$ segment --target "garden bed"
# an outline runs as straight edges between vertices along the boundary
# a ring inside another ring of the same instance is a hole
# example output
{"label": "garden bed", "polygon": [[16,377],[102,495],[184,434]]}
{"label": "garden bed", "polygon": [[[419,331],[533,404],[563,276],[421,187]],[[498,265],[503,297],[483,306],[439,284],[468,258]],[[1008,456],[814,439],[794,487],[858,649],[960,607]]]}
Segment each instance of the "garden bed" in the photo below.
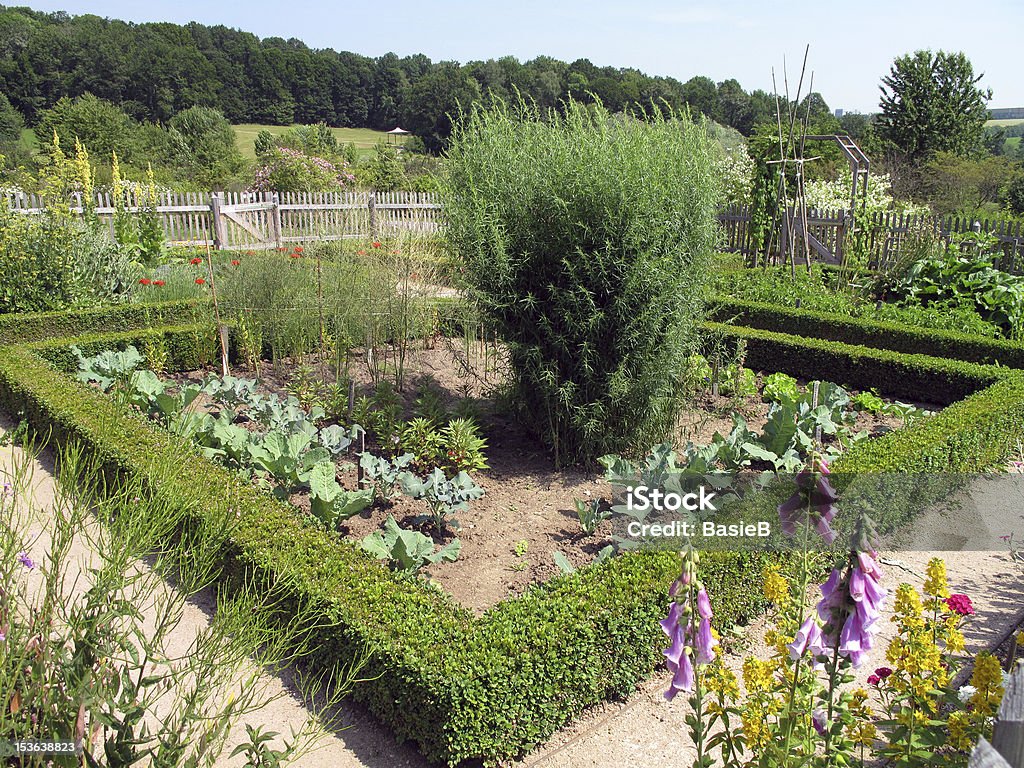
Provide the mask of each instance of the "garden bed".
{"label": "garden bed", "polygon": [[[436,563],[427,569],[431,578],[461,604],[478,613],[562,572],[555,560],[556,551],[578,568],[590,563],[612,542],[610,521],[605,520],[591,536],[582,531],[573,502],[612,498],[612,487],[595,468],[556,468],[551,457],[538,446],[536,440],[501,409],[498,395],[504,380],[489,367],[494,355],[468,353],[455,339],[436,340],[408,350],[406,387],[398,394],[405,416],[417,413],[417,399],[428,390],[448,413],[473,411],[488,442],[485,452],[489,467],[474,473],[474,479],[487,493],[459,515],[460,530],[440,532],[424,527],[439,548],[458,538],[462,546],[457,561]],[[726,435],[734,428],[733,414],[739,415],[755,433],[764,429],[770,405],[761,396],[768,373],[755,371],[752,381],[756,390],[740,395],[713,394],[707,387],[696,393],[680,415],[674,445],[709,444],[716,433]],[[335,380],[330,365],[309,357],[261,366],[258,393],[283,397],[300,390],[307,393],[319,381]],[[340,534],[356,541],[381,528],[390,515],[405,529],[417,528],[416,518],[425,511],[422,502],[400,494],[390,501],[381,501],[340,524]],[[894,414],[851,409],[850,429],[876,437],[903,426],[903,420]],[[375,388],[361,351],[357,351],[348,369],[357,398],[373,398]],[[337,480],[349,491],[360,488],[355,453],[340,459]],[[197,383],[219,372],[206,368],[172,375],[180,383]],[[311,511],[308,491],[291,495],[291,504],[306,512]],[[238,365],[231,372],[238,377],[255,377],[258,372]],[[386,451],[371,439],[365,447],[376,455]],[[918,407],[936,411],[938,405],[915,403]],[[798,381],[806,389],[808,380]]]}

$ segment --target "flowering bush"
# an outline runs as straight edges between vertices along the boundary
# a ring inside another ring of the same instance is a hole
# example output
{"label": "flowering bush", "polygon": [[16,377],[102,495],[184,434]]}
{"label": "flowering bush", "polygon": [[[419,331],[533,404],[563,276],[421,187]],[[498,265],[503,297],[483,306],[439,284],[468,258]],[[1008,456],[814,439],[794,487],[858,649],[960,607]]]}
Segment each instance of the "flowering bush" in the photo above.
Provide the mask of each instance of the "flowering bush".
{"label": "flowering bush", "polygon": [[873,528],[866,517],[857,522],[853,549],[837,562],[820,588],[820,599],[812,611],[804,601],[813,568],[807,543],[814,535],[833,542],[832,521],[838,499],[828,480],[828,466],[814,458],[798,478],[796,493],[778,508],[786,535],[803,537],[803,566],[793,582],[772,565],[764,572],[764,595],[773,606],[764,640],[773,653],[766,659],[747,657],[742,666],[743,693],[736,674],[715,657],[709,597],[696,578],[696,554],[684,551],[683,573],[670,589],[670,611],[661,626],[673,643],[665,654],[673,678],[665,697],[672,699],[679,690],[691,691],[692,716],[686,718],[698,755],[693,768],[710,768],[716,749],[724,766],[864,765],[869,755],[899,766],[965,765],[969,751],[981,736],[988,736],[1003,693],[1003,674],[997,658],[985,653],[976,657],[970,684],[957,690],[952,683],[966,659],[963,624],[975,611],[968,595],[950,593],[944,561],[937,558],[928,563],[922,596],[907,583],[896,588],[893,621],[898,632],[885,651],[886,662],[866,678],[869,689],[851,686],[855,678],[850,670],[864,666],[875,648],[882,607],[887,597],[878,560],[872,550]]}
{"label": "flowering bush", "polygon": [[335,163],[322,158],[305,154],[301,151],[285,147],[276,147],[260,158],[254,174],[251,190],[259,192],[273,191],[280,192],[308,192],[333,191],[352,185],[355,180],[354,175],[350,173],[346,162]]}

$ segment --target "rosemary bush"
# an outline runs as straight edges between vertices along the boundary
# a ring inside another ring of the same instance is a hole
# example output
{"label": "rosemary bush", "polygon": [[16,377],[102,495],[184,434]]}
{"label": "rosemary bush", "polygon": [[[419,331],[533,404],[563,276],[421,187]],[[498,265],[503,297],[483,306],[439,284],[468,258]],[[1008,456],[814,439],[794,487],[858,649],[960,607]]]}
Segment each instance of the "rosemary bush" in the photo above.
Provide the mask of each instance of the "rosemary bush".
{"label": "rosemary bush", "polygon": [[513,401],[554,452],[558,463],[592,460],[602,454],[649,446],[667,431],[673,420],[703,311],[704,287],[718,235],[716,213],[722,192],[715,171],[719,150],[703,126],[682,115],[612,115],[600,105],[565,104],[563,112],[543,112],[523,102],[511,105],[500,102],[489,108],[475,107],[461,117],[452,135],[444,191],[450,245],[465,262],[470,292],[508,345]]}

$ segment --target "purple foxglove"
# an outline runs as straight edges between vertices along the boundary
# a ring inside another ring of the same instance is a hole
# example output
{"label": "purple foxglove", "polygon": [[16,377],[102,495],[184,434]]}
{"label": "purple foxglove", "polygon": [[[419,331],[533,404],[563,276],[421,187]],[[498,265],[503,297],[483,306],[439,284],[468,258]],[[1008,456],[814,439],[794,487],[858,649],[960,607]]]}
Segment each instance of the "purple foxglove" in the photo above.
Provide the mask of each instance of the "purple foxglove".
{"label": "purple foxglove", "polygon": [[824,665],[817,661],[817,657],[823,654],[825,649],[821,630],[814,616],[812,615],[806,618],[797,633],[794,641],[787,646],[793,660],[799,660],[807,652],[812,660],[814,668],[820,668]]}

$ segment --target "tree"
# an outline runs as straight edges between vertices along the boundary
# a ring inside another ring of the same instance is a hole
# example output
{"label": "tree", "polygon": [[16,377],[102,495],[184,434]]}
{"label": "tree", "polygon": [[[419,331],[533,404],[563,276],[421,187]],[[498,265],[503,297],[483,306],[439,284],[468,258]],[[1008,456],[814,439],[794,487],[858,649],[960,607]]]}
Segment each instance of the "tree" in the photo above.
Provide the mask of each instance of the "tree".
{"label": "tree", "polygon": [[478,82],[455,62],[441,62],[413,83],[404,102],[403,126],[420,137],[429,151],[436,152],[444,147],[452,129],[451,116],[457,114],[460,108],[467,108],[481,97]]}
{"label": "tree", "polygon": [[41,145],[51,145],[55,132],[63,147],[73,147],[77,138],[96,157],[108,157],[113,153],[132,163],[137,153],[139,124],[114,104],[89,94],[74,99],[62,98],[51,108],[43,112],[34,130]]}
{"label": "tree", "polygon": [[169,129],[175,162],[196,182],[210,186],[220,186],[243,169],[244,160],[237,146],[235,132],[221,112],[210,107],[195,106],[178,113],[170,120]]}
{"label": "tree", "polygon": [[991,99],[991,90],[977,87],[982,75],[975,75],[971,61],[962,53],[933,52],[922,50],[896,59],[888,76],[882,79],[881,115],[878,120],[878,133],[912,162],[918,163],[941,151],[961,155],[971,154],[980,147],[988,114],[986,103]]}
{"label": "tree", "polygon": [[374,156],[370,162],[368,175],[371,186],[378,191],[392,191],[400,187],[405,179],[404,169],[395,147],[381,142],[376,145]]}
{"label": "tree", "polygon": [[10,102],[4,94],[0,92],[0,145],[11,144],[16,143],[20,138],[21,131],[23,127],[23,120],[21,114],[12,106]]}

